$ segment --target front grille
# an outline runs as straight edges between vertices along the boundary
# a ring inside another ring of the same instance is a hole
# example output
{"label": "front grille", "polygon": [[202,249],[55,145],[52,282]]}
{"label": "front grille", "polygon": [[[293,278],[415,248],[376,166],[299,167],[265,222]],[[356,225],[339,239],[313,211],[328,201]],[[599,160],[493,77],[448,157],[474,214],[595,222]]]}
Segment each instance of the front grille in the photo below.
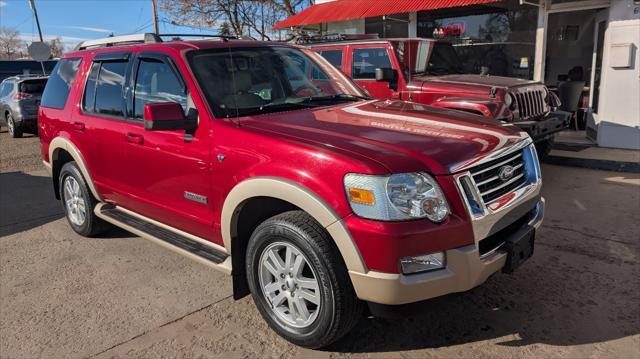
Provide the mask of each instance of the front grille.
{"label": "front grille", "polygon": [[521,92],[516,92],[512,93],[515,98],[518,110],[519,118],[523,120],[543,115],[545,112],[545,92],[541,89],[534,89]]}
{"label": "front grille", "polygon": [[[527,179],[525,171],[525,164],[523,156],[523,150],[508,154],[500,158],[493,160],[470,169],[471,175],[481,196],[484,203],[488,203],[517,188],[524,184]],[[500,170],[506,166],[510,166],[514,169],[511,177],[505,180],[501,179],[499,175]]]}

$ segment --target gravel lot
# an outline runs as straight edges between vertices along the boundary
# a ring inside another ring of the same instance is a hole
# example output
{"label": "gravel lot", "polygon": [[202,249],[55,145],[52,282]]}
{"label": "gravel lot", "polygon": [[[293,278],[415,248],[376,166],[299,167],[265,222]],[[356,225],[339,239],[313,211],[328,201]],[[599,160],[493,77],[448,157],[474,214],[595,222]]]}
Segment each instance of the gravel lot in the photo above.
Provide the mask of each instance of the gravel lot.
{"label": "gravel lot", "polygon": [[0,134],[0,352],[2,358],[220,357],[472,357],[486,358],[539,357],[598,358],[640,358],[640,176],[545,165],[543,171],[548,209],[545,223],[537,235],[535,256],[512,276],[498,273],[477,289],[419,304],[413,317],[395,320],[363,319],[351,334],[325,351],[311,351],[295,347],[280,339],[266,326],[249,298],[232,301],[230,279],[124,231],[114,230],[99,239],[85,239],[74,234],[63,217],[59,204],[53,197],[50,180],[42,168],[37,138],[10,139],[5,131]]}

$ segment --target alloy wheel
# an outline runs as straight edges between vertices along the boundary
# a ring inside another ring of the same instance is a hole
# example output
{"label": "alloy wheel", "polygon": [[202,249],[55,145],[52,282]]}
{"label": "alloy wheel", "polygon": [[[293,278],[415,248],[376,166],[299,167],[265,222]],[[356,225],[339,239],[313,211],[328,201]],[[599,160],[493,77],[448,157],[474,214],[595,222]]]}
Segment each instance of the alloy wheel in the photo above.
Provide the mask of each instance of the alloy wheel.
{"label": "alloy wheel", "polygon": [[12,114],[8,114],[6,118],[7,125],[9,134],[13,136],[15,130],[15,126],[14,121],[11,115]]}
{"label": "alloy wheel", "polygon": [[275,242],[265,248],[260,258],[259,273],[260,288],[274,314],[288,325],[297,328],[304,328],[310,326],[318,316],[322,303],[316,271],[311,267],[307,258],[299,249],[290,243],[280,242]]}
{"label": "alloy wheel", "polygon": [[64,181],[64,198],[68,216],[70,221],[77,226],[81,226],[84,224],[86,217],[86,207],[84,197],[79,184],[73,176],[67,176]]}

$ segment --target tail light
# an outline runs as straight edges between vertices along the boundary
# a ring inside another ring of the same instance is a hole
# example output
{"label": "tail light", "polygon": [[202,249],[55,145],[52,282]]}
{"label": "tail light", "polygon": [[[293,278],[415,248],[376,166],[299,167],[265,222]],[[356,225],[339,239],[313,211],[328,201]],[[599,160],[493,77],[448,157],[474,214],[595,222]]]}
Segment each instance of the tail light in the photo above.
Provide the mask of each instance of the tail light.
{"label": "tail light", "polygon": [[17,92],[14,97],[15,100],[23,100],[31,98],[33,95],[28,93],[22,92]]}

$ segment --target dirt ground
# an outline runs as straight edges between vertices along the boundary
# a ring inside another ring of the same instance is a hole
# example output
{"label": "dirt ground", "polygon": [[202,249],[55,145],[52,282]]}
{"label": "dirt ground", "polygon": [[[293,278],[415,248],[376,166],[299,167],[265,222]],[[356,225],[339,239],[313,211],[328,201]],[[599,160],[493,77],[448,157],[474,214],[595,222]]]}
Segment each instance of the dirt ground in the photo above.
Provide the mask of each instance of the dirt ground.
{"label": "dirt ground", "polygon": [[640,358],[640,176],[619,173],[543,165],[544,193],[547,200],[546,220],[538,234],[534,257],[511,275],[499,273],[474,290],[418,304],[412,317],[392,320],[364,318],[348,336],[323,351],[310,351],[291,345],[274,334],[262,320],[249,297],[233,302],[229,278],[122,230],[113,230],[101,238],[87,239],[74,234],[63,217],[60,205],[53,197],[51,183],[41,165],[37,138],[10,139],[4,131],[0,137],[0,358],[30,358],[225,357],[417,357],[534,358],[553,357],[576,358]]}

